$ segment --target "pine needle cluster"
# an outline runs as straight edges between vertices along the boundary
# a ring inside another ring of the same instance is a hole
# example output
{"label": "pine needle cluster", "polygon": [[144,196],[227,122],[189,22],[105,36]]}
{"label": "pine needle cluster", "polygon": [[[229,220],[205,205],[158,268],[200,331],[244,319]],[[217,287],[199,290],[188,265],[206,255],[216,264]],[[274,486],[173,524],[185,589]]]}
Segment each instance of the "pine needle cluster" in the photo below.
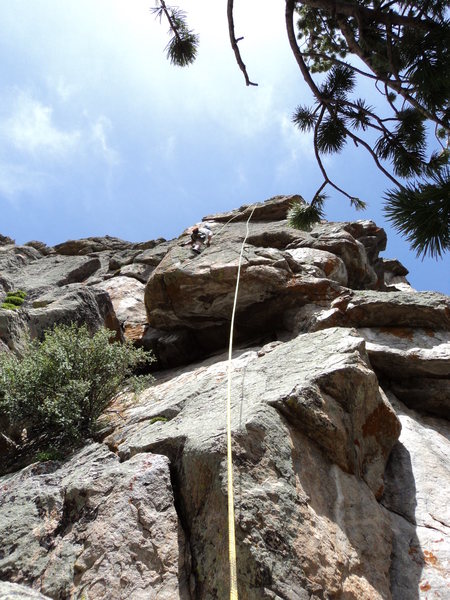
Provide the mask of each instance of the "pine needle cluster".
{"label": "pine needle cluster", "polygon": [[167,57],[171,63],[177,66],[184,67],[193,63],[196,59],[199,41],[199,36],[189,29],[186,20],[186,13],[177,7],[167,6],[164,0],[157,0],[157,6],[150,10],[152,11],[160,21],[165,17],[169,25],[169,30],[168,32],[171,37],[166,47]]}

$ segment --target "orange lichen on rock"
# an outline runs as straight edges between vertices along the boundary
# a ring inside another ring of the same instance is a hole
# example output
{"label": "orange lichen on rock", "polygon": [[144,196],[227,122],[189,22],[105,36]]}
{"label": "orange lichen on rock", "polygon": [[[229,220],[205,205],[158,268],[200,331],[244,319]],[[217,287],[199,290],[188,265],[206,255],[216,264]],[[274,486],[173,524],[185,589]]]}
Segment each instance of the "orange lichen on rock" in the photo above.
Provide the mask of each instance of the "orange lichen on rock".
{"label": "orange lichen on rock", "polygon": [[429,565],[437,567],[439,565],[438,560],[434,554],[430,551],[424,550],[423,554],[424,556],[425,563]]}
{"label": "orange lichen on rock", "polygon": [[427,582],[419,585],[421,591],[429,591],[431,589],[431,585]]}
{"label": "orange lichen on rock", "polygon": [[393,412],[387,410],[385,405],[379,404],[375,409],[368,417],[362,428],[363,435],[364,437],[373,436],[378,439],[393,435],[398,436],[400,432],[400,425]]}

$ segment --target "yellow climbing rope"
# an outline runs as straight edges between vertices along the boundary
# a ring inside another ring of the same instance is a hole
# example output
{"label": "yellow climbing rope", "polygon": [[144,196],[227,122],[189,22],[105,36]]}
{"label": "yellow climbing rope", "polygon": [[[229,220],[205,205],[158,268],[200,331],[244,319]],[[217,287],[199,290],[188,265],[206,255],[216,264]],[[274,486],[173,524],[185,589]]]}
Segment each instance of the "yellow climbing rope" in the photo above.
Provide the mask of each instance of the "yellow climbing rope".
{"label": "yellow climbing rope", "polygon": [[235,533],[234,498],[233,471],[232,455],[231,436],[231,382],[232,360],[233,338],[234,324],[237,302],[240,278],[241,266],[244,248],[249,232],[249,223],[256,207],[252,209],[246,224],[246,233],[241,247],[239,259],[236,285],[230,329],[228,364],[227,406],[227,462],[228,484],[228,520],[229,542],[230,591],[230,600],[238,600],[237,575],[237,567]]}

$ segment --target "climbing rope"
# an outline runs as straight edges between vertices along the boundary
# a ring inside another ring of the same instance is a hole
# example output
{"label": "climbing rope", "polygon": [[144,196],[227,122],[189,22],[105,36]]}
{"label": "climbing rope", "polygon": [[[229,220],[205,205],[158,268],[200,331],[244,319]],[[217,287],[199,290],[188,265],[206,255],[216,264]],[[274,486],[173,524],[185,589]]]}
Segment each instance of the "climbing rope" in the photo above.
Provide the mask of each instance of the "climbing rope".
{"label": "climbing rope", "polygon": [[241,247],[239,259],[237,277],[231,321],[229,342],[228,365],[227,404],[227,462],[228,484],[228,520],[229,542],[230,591],[230,600],[238,600],[237,575],[237,569],[235,533],[234,498],[233,471],[231,436],[231,382],[232,360],[233,338],[234,324],[237,302],[240,278],[241,266],[244,248],[249,232],[249,223],[256,207],[255,205],[250,214],[246,224],[246,233]]}

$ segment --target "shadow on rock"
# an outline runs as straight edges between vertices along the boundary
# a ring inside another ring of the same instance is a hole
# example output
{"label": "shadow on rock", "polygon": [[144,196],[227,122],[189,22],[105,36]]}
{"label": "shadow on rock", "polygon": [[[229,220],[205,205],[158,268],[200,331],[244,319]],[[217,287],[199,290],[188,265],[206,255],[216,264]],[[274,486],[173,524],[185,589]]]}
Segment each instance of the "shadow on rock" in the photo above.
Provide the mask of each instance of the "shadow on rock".
{"label": "shadow on rock", "polygon": [[393,536],[392,560],[390,571],[391,588],[392,596],[395,600],[418,600],[420,596],[419,585],[423,568],[425,563],[424,556],[416,530],[417,525],[415,516],[417,504],[416,495],[416,487],[410,453],[402,443],[398,442],[393,449],[388,462],[385,474],[385,489],[381,502],[389,512]]}

